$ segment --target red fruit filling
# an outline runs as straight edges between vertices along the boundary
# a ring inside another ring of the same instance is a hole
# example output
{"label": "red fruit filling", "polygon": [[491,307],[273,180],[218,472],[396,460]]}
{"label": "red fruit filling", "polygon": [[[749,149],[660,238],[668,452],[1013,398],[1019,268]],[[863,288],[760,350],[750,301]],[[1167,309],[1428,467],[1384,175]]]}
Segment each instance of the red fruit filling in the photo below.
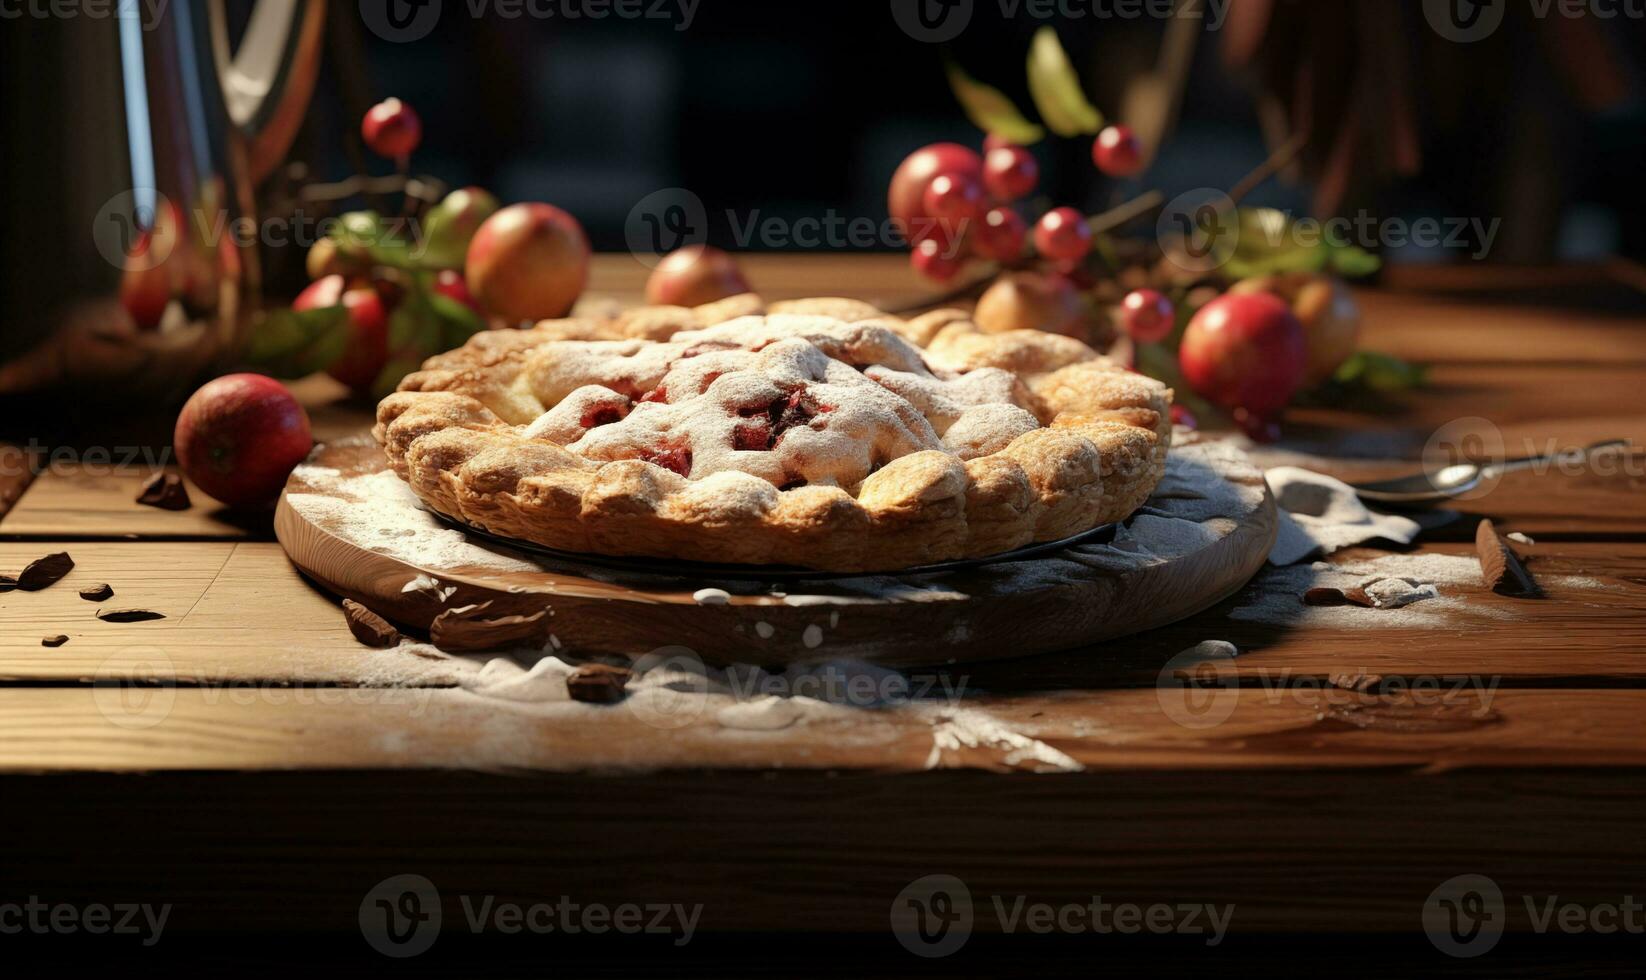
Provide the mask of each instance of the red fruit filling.
{"label": "red fruit filling", "polygon": [[661,385],[643,394],[637,400],[643,402],[666,402],[668,395],[666,388]]}
{"label": "red fruit filling", "polygon": [[682,476],[688,476],[692,467],[692,453],[689,448],[682,446],[660,448],[642,453],[640,459],[672,471]]}
{"label": "red fruit filling", "polygon": [[734,448],[742,450],[767,450],[776,446],[788,430],[809,425],[817,415],[833,410],[833,406],[816,404],[802,387],[763,406],[738,408],[739,417],[761,420],[734,430]]}
{"label": "red fruit filling", "polygon": [[769,425],[763,419],[738,426],[734,429],[733,438],[734,449],[744,451],[764,451],[771,447],[772,439]]}
{"label": "red fruit filling", "polygon": [[584,412],[579,423],[586,429],[614,423],[621,420],[624,416],[623,412],[618,406],[607,405],[593,407]]}

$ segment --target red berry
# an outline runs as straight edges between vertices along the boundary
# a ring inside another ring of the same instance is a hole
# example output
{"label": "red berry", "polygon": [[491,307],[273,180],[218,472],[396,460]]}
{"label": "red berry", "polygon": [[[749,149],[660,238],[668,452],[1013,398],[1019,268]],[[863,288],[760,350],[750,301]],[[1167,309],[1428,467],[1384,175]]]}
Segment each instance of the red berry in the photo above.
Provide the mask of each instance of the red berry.
{"label": "red berry", "polygon": [[1100,171],[1112,177],[1123,178],[1134,176],[1142,170],[1142,146],[1131,129],[1121,125],[1112,125],[1102,130],[1094,142],[1092,151],[1094,163]]}
{"label": "red berry", "polygon": [[1021,257],[1027,237],[1027,225],[1015,211],[1005,207],[996,207],[986,213],[973,238],[973,249],[979,256],[1001,262],[1013,262]]}
{"label": "red berry", "polygon": [[1074,262],[1084,258],[1091,248],[1092,234],[1084,215],[1072,207],[1060,207],[1047,212],[1036,225],[1034,236],[1036,248],[1046,258],[1067,262]]}
{"label": "red berry", "polygon": [[1017,145],[1010,140],[1004,137],[991,133],[986,133],[982,145],[985,156],[997,148]]}
{"label": "red berry", "polygon": [[946,221],[959,221],[976,219],[987,207],[982,186],[975,180],[964,175],[945,173],[934,178],[923,195],[923,205],[928,216]]}
{"label": "red berry", "polygon": [[983,177],[986,188],[995,199],[1006,202],[1018,200],[1033,191],[1038,181],[1038,165],[1033,156],[1021,147],[1007,144],[990,149],[984,161]]}
{"label": "red berry", "polygon": [[977,181],[981,181],[982,159],[974,150],[954,143],[937,143],[921,148],[908,156],[893,175],[888,192],[888,214],[910,240],[922,237],[916,228],[927,216],[924,207],[924,194],[934,178],[941,174],[957,174]]}
{"label": "red berry", "polygon": [[1170,418],[1173,424],[1193,430],[1198,429],[1198,421],[1196,417],[1191,411],[1181,404],[1174,404],[1171,408]]}
{"label": "red berry", "polygon": [[1150,289],[1140,289],[1129,293],[1123,300],[1121,306],[1121,326],[1134,341],[1141,343],[1158,343],[1169,336],[1175,324],[1175,308],[1169,299],[1157,291]]}
{"label": "red berry", "polygon": [[959,250],[954,248],[952,244],[941,237],[930,237],[917,242],[911,254],[911,263],[920,274],[930,279],[943,282],[953,279],[959,272],[963,263]]}
{"label": "red berry", "polygon": [[395,98],[389,98],[369,109],[362,120],[362,135],[368,147],[380,155],[392,159],[398,159],[411,155],[421,140],[421,121],[410,106]]}

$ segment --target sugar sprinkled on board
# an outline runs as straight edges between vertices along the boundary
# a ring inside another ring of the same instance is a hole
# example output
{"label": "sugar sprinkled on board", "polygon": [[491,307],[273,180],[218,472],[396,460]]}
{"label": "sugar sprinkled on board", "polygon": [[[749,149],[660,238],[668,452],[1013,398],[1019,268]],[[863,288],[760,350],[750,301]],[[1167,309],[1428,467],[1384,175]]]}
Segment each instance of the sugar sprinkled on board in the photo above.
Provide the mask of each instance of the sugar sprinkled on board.
{"label": "sugar sprinkled on board", "polygon": [[[1230,619],[1279,625],[1302,625],[1358,629],[1412,628],[1417,629],[1456,628],[1474,621],[1511,619],[1517,615],[1516,610],[1459,594],[1458,589],[1480,589],[1480,565],[1476,555],[1422,554],[1394,554],[1338,564],[1320,561],[1308,565],[1266,566],[1239,597],[1229,615]],[[1363,589],[1382,605],[1378,608],[1304,605],[1301,597],[1311,588]],[[1603,588],[1603,582],[1574,576],[1545,576],[1543,580],[1551,586],[1578,589]]]}
{"label": "sugar sprinkled on board", "polygon": [[406,483],[390,470],[345,478],[332,468],[304,466],[295,474],[318,492],[288,494],[288,504],[308,520],[368,550],[422,567],[443,568],[475,567],[507,571],[537,571],[540,566],[504,550],[479,545],[461,531],[446,525],[425,509]]}

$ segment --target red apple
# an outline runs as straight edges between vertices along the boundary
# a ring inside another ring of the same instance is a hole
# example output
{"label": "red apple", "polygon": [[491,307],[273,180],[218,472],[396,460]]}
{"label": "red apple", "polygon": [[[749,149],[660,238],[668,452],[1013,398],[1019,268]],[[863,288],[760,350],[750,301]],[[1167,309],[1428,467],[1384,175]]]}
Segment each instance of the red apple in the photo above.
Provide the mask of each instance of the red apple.
{"label": "red apple", "polygon": [[976,151],[956,143],[935,143],[915,151],[902,162],[891,179],[888,196],[888,212],[912,244],[930,232],[936,221],[925,209],[925,194],[934,179],[941,174],[948,174],[960,180],[982,184],[982,159]]}
{"label": "red apple", "polygon": [[1086,340],[1090,333],[1088,321],[1089,308],[1081,293],[1063,277],[1025,272],[1002,276],[980,297],[973,318],[982,330],[993,333],[1022,329],[1036,329]]}
{"label": "red apple", "polygon": [[210,496],[233,507],[264,508],[276,501],[292,469],[304,460],[313,445],[308,414],[285,387],[269,377],[253,374],[236,374],[215,379],[198,390],[181,409],[173,436],[177,457],[185,475]]}
{"label": "red apple", "polygon": [[586,284],[591,250],[584,231],[575,218],[559,208],[545,203],[526,203],[507,206],[483,222],[470,243],[465,264],[465,280],[486,312],[514,323],[564,317],[571,310]]}
{"label": "red apple", "polygon": [[734,259],[722,249],[695,243],[678,249],[663,258],[649,276],[645,289],[646,302],[657,305],[695,307],[751,291],[749,284]]}
{"label": "red apple", "polygon": [[1235,293],[1268,292],[1288,302],[1304,329],[1309,355],[1304,385],[1313,388],[1331,378],[1344,361],[1357,350],[1362,316],[1358,304],[1346,285],[1335,277],[1310,273],[1292,273],[1244,280],[1230,289]]}
{"label": "red apple", "polygon": [[368,282],[349,286],[341,275],[330,275],[312,283],[299,294],[292,306],[297,312],[341,306],[346,308],[350,329],[349,340],[342,356],[327,368],[327,373],[356,391],[368,391],[388,361],[388,313],[379,293]]}
{"label": "red apple", "polygon": [[1286,303],[1271,294],[1227,294],[1208,303],[1191,320],[1182,339],[1178,358],[1186,381],[1197,392],[1219,406],[1257,420],[1272,420],[1289,402],[1304,380],[1308,354],[1303,328]]}
{"label": "red apple", "polygon": [[401,160],[414,151],[421,139],[421,121],[411,107],[397,98],[389,98],[368,109],[362,121],[362,136],[368,147],[380,155],[392,159]]}
{"label": "red apple", "polygon": [[501,205],[493,195],[482,188],[471,186],[451,191],[429,211],[422,225],[422,262],[427,266],[445,269],[458,269],[463,266],[469,245],[481,224],[500,209]]}

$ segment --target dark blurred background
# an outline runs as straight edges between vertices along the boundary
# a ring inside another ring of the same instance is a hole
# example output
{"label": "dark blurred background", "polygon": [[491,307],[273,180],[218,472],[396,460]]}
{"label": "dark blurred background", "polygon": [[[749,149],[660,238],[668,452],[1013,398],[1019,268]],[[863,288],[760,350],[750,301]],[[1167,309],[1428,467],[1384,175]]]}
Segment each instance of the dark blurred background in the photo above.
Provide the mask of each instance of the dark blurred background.
{"label": "dark blurred background", "polygon": [[[765,0],[335,0],[326,7],[319,80],[284,168],[265,184],[255,211],[279,220],[280,188],[393,169],[363,148],[358,123],[366,107],[389,95],[411,102],[425,125],[411,168],[455,186],[482,184],[506,201],[547,200],[576,214],[599,250],[626,249],[625,223],[648,196],[684,187],[704,203],[710,241],[728,249],[897,248],[896,236],[825,242],[746,234],[754,220],[884,222],[887,181],[904,155],[933,140],[982,141],[948,89],[945,58],[1002,91],[1034,119],[1023,64],[1036,29],[1055,27],[1094,104],[1160,148],[1152,167],[1134,181],[1109,181],[1090,164],[1090,138],[1048,140],[1033,148],[1042,165],[1041,204],[1077,204],[1094,211],[1154,188],[1169,198],[1193,189],[1231,189],[1290,140],[1303,148],[1244,201],[1297,215],[1367,217],[1378,222],[1436,219],[1461,233],[1432,248],[1380,238],[1359,242],[1397,262],[1539,264],[1646,255],[1646,4],[1639,0],[1300,0],[1175,0],[1202,11],[1199,19],[1170,18],[1174,0],[869,0],[828,4]],[[69,0],[63,16],[43,0],[0,0],[0,135],[9,220],[0,231],[0,287],[28,322],[0,339],[18,349],[46,330],[47,311],[109,290],[120,259],[98,258],[88,231],[111,193],[130,189],[118,33]],[[266,248],[266,294],[278,300],[304,285],[301,248]],[[211,0],[141,0],[141,7],[187,4],[202,24]],[[226,2],[231,38],[246,24],[250,3]],[[186,126],[157,123],[158,141],[191,143]]]}
{"label": "dark blurred background", "polygon": [[[950,93],[942,69],[946,54],[1034,115],[1022,68],[1031,35],[1042,24],[1056,27],[1099,109],[1125,120],[1159,101],[1127,94],[1138,78],[1160,71],[1180,88],[1179,111],[1154,167],[1131,187],[1115,187],[1090,166],[1087,141],[1050,139],[1038,148],[1050,196],[1094,208],[1145,185],[1172,195],[1197,187],[1231,188],[1292,131],[1308,126],[1309,146],[1298,165],[1248,198],[1300,214],[1373,212],[1378,218],[1502,218],[1487,261],[1526,263],[1643,254],[1646,117],[1642,69],[1646,24],[1619,11],[1617,18],[1537,16],[1533,0],[1505,0],[1503,25],[1485,40],[1463,44],[1439,35],[1418,0],[1234,0],[1210,5],[1179,71],[1171,71],[1167,23],[1122,0],[1063,0],[1064,17],[1038,18],[1032,2],[963,1],[949,15],[970,14],[965,28],[948,43],[929,43],[902,30],[887,0],[818,4],[756,0],[702,0],[687,14],[675,0],[644,0],[644,18],[572,18],[564,5],[543,6],[552,16],[511,18],[446,0],[438,22],[418,41],[387,41],[343,3],[311,120],[293,155],[330,177],[367,165],[354,122],[365,105],[391,93],[410,101],[423,116],[426,135],[416,168],[452,182],[485,184],[506,200],[547,199],[576,213],[600,250],[624,248],[623,222],[636,202],[660,188],[687,187],[706,203],[712,241],[725,247],[773,247],[740,240],[726,215],[884,217],[886,180],[906,153],[933,140],[979,141]],[[1470,261],[1479,255],[1478,241],[1465,248],[1398,248],[1397,261]]]}

